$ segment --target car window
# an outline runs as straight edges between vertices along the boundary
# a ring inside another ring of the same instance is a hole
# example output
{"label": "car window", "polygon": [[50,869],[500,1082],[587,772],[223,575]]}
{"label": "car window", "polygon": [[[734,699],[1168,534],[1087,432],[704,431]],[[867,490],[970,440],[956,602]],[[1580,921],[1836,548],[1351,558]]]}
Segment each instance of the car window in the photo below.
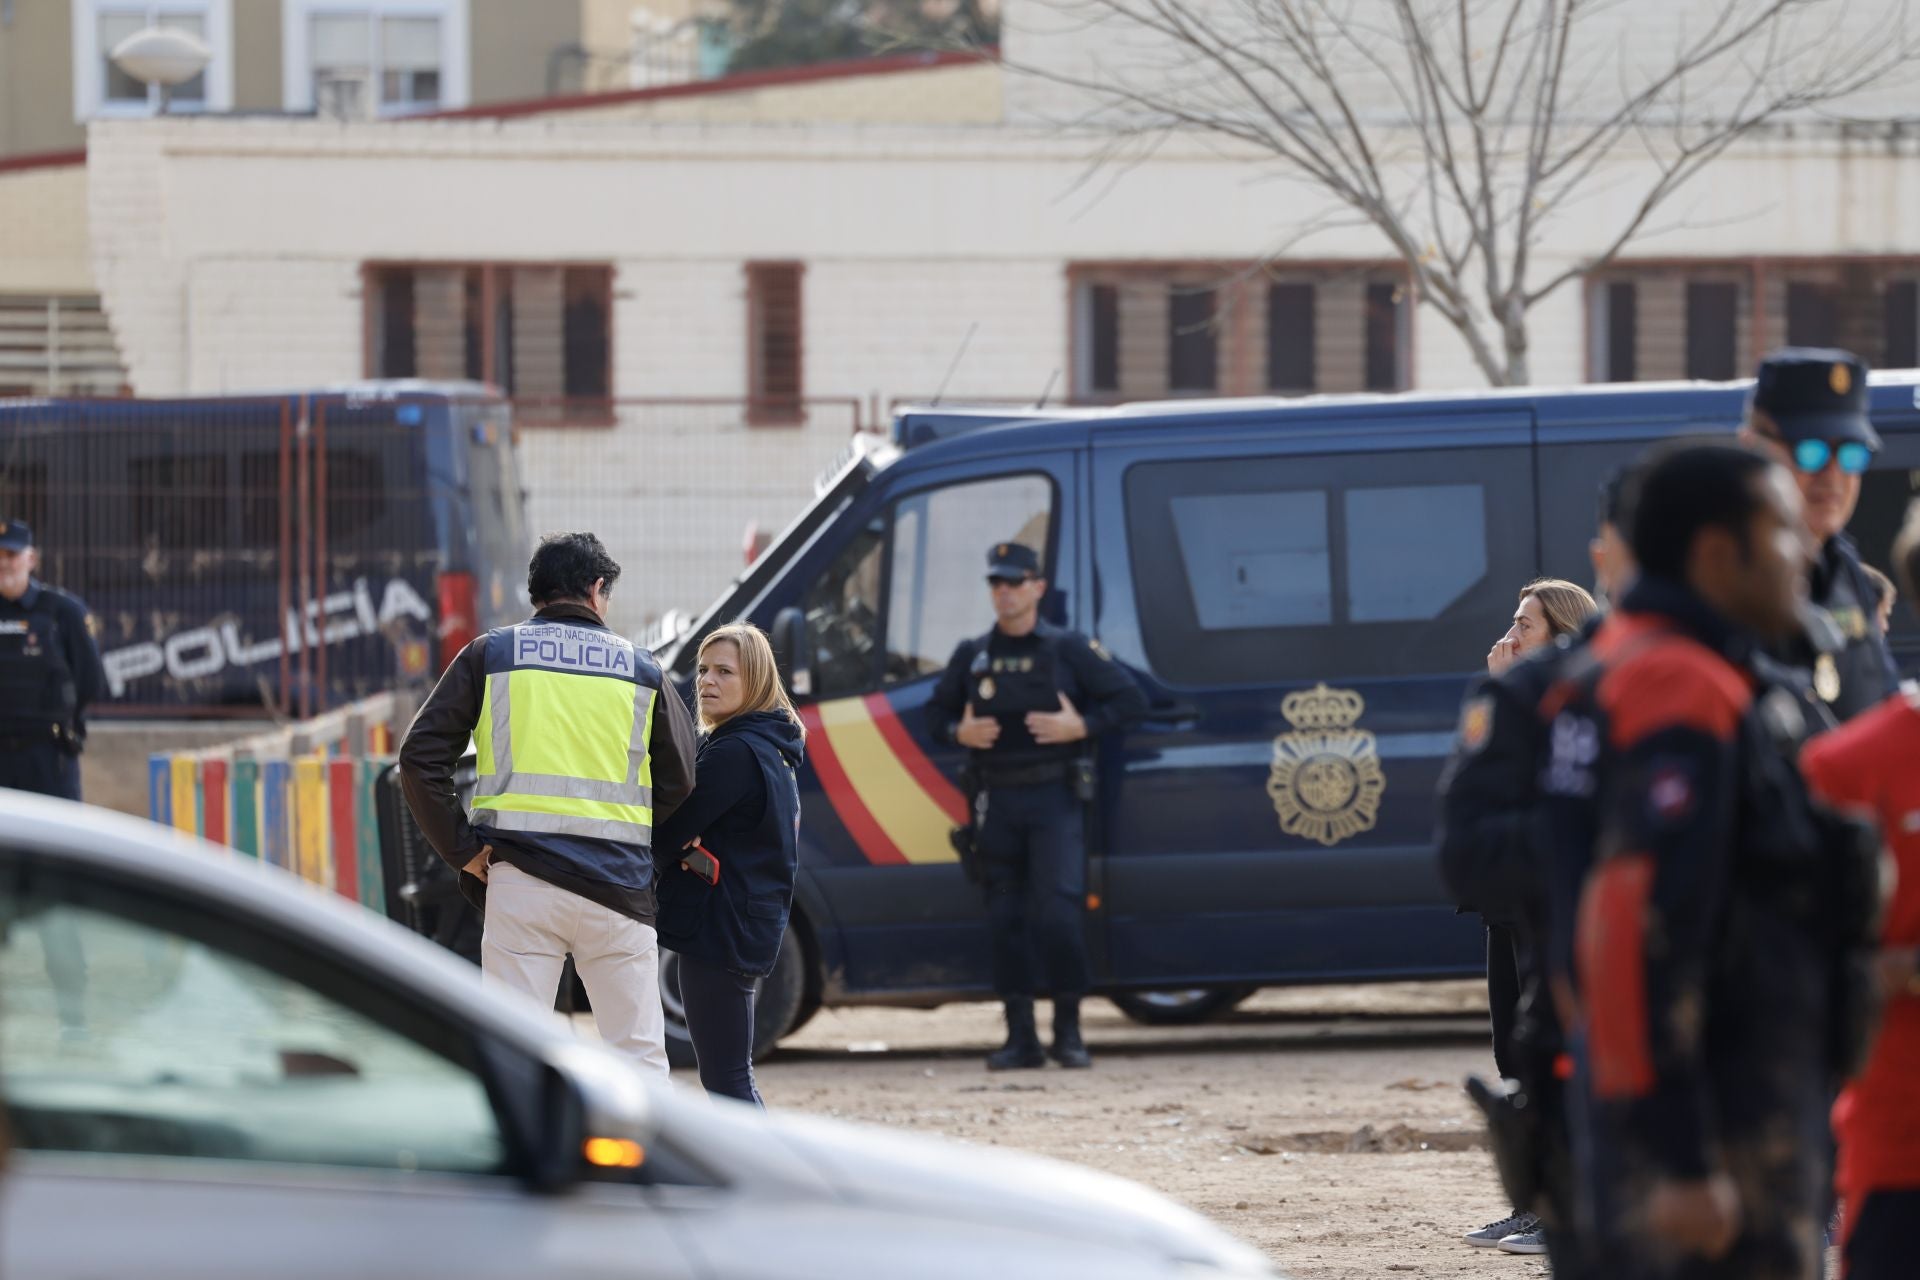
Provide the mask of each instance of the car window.
{"label": "car window", "polygon": [[234,921],[153,901],[153,896],[39,874],[30,882],[0,877],[0,1076],[14,1145],[21,1149],[473,1173],[504,1171],[508,1151],[469,1042],[401,1004],[391,991],[337,972],[324,981],[288,976],[297,950]]}
{"label": "car window", "polygon": [[997,540],[1023,544],[1034,550],[1045,567],[1052,510],[1052,485],[1043,475],[1025,474],[961,483],[910,495],[894,504],[888,590],[886,683],[891,684],[941,672],[962,639],[983,633],[993,623],[985,579],[987,551]]}
{"label": "car window", "polygon": [[1130,468],[1125,481],[1130,551],[1142,633],[1154,672],[1174,684],[1204,685],[1473,671],[1506,626],[1514,593],[1534,574],[1531,486],[1523,451],[1493,449],[1328,458],[1246,457],[1142,463]]}
{"label": "car window", "polygon": [[[1892,577],[1891,546],[1900,529],[1909,503],[1920,497],[1920,468],[1891,467],[1871,469],[1863,479],[1861,498],[1848,528],[1865,561]],[[1914,602],[1903,599],[1898,601],[1891,617],[1890,638],[1897,652],[1909,660],[1920,651],[1920,622],[1916,622]]]}

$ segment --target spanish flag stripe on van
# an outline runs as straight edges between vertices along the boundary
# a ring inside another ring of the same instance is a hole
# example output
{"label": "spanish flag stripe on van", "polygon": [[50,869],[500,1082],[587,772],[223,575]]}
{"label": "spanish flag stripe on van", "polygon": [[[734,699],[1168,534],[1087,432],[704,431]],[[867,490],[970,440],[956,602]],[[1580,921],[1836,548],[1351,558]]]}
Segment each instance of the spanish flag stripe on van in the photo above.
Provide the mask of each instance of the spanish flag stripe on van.
{"label": "spanish flag stripe on van", "polygon": [[802,706],[799,711],[808,732],[808,757],[836,814],[870,863],[880,865],[905,863],[904,859],[861,800],[837,756],[831,737],[825,730],[817,706]]}

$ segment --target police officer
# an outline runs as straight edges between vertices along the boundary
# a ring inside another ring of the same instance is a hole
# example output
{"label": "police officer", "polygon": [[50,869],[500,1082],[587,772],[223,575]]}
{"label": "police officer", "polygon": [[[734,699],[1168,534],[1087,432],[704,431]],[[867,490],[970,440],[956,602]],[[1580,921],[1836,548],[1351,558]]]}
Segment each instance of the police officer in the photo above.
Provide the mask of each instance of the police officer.
{"label": "police officer", "polygon": [[[543,538],[529,564],[528,593],[537,610],[527,622],[491,631],[469,644],[447,669],[410,727],[398,756],[403,789],[414,817],[440,856],[461,872],[462,889],[483,902],[482,973],[551,1005],[568,954],[591,1000],[601,1036],[611,1047],[664,1074],[668,1068],[659,985],[652,829],[687,798],[694,778],[695,732],[688,709],[649,654],[611,631],[604,622],[609,593],[621,570],[591,533],[559,533]],[[471,737],[478,773],[470,819],[453,785],[453,772]]]}
{"label": "police officer", "polygon": [[1762,360],[1740,438],[1764,450],[1793,473],[1801,493],[1806,527],[1820,550],[1809,579],[1811,603],[1828,613],[1839,632],[1837,652],[1818,652],[1809,642],[1795,638],[1781,657],[1811,670],[1813,690],[1844,721],[1877,704],[1898,686],[1898,676],[1881,621],[1880,592],[1872,583],[1846,530],[1860,497],[1863,475],[1882,443],[1868,420],[1867,368],[1854,354],[1840,350],[1785,347]]}
{"label": "police officer", "polygon": [[81,788],[78,759],[85,737],[85,711],[106,683],[85,606],[78,598],[40,582],[33,575],[38,561],[31,528],[18,519],[0,521],[0,786],[80,800]]}
{"label": "police officer", "polygon": [[990,1070],[1042,1067],[1046,1060],[1034,1023],[1035,951],[1042,960],[1055,1015],[1051,1056],[1065,1068],[1091,1065],[1079,1024],[1079,1002],[1090,984],[1083,923],[1086,893],[1084,805],[1091,797],[1092,768],[1083,744],[1144,715],[1146,699],[1131,677],[1094,642],[1039,619],[1039,606],[1048,588],[1035,550],[1018,542],[1002,542],[989,551],[988,578],[997,625],[985,636],[959,644],[932,696],[928,711],[933,739],[970,748],[976,849],[986,888],[995,992],[1005,1004],[1009,1039],[986,1060]]}
{"label": "police officer", "polygon": [[1793,477],[1762,454],[1735,444],[1678,442],[1654,454],[1628,503],[1639,577],[1542,702],[1552,713],[1543,783],[1553,848],[1547,864],[1552,984],[1576,1054],[1574,1135],[1578,1187],[1605,1275],[1810,1280],[1820,1275],[1827,1174],[1826,1112],[1832,1080],[1849,1068],[1854,1029],[1841,1019],[1832,981],[1839,958],[1871,933],[1854,910],[1875,875],[1873,848],[1813,804],[1792,762],[1808,729],[1797,695],[1769,681],[1759,646],[1793,632],[1812,548]]}
{"label": "police officer", "polygon": [[[1547,1252],[1557,1280],[1581,1280],[1592,1273],[1589,1255],[1577,1232],[1563,1083],[1564,1037],[1548,994],[1541,959],[1547,931],[1544,862],[1548,855],[1537,780],[1549,746],[1541,702],[1597,623],[1496,674],[1476,682],[1465,701],[1454,752],[1442,776],[1436,844],[1441,875],[1457,904],[1511,925],[1518,992],[1514,1009],[1494,1012],[1494,1025],[1510,1024],[1507,1053],[1496,1052],[1497,1066],[1517,1087],[1505,1102],[1506,1122],[1492,1127],[1497,1157],[1515,1207],[1513,1214],[1463,1236],[1469,1244],[1522,1253]],[[1623,528],[1622,497],[1631,471],[1622,468],[1600,487],[1597,531],[1589,549],[1600,598],[1618,600],[1637,571]]]}

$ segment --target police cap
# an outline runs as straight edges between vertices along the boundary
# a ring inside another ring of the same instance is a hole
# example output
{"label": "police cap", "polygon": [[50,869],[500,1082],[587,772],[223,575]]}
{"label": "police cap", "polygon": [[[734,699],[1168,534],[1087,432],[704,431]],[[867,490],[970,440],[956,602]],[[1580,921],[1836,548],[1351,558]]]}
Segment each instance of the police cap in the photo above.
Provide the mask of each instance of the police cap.
{"label": "police cap", "polygon": [[1752,404],[1774,420],[1789,445],[1803,440],[1854,441],[1876,450],[1882,446],[1868,419],[1867,366],[1856,356],[1844,350],[1788,347],[1767,355],[1759,366]]}
{"label": "police cap", "polygon": [[23,551],[33,546],[33,537],[31,528],[25,521],[15,520],[0,520],[0,549],[12,551]]}
{"label": "police cap", "polygon": [[1017,542],[1001,542],[990,548],[988,555],[988,579],[1012,579],[1016,580],[1040,576],[1040,558],[1032,548]]}

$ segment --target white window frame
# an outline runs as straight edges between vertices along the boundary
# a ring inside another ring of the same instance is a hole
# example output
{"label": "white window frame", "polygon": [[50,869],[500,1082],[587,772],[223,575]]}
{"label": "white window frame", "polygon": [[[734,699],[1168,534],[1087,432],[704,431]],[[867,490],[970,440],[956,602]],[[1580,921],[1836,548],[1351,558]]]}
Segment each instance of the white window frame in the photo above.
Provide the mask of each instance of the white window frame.
{"label": "white window frame", "polygon": [[232,0],[72,0],[71,6],[75,121],[81,123],[98,118],[142,118],[158,114],[159,89],[150,85],[146,103],[106,101],[103,64],[109,51],[98,48],[98,18],[104,13],[127,12],[143,14],[149,25],[165,14],[190,14],[202,17],[212,58],[205,71],[206,97],[200,102],[174,100],[168,110],[174,114],[232,111],[233,102],[234,61]]}
{"label": "white window frame", "polygon": [[[441,25],[441,97],[435,111],[469,106],[471,53],[469,0],[282,0],[283,107],[290,112],[311,112],[316,108],[309,47],[312,16],[331,14],[366,14],[371,25],[386,17],[437,18]],[[415,113],[407,109],[393,109],[377,102],[380,90],[380,67],[371,67],[377,115],[400,116]],[[378,49],[377,29],[372,36],[370,47]]]}

